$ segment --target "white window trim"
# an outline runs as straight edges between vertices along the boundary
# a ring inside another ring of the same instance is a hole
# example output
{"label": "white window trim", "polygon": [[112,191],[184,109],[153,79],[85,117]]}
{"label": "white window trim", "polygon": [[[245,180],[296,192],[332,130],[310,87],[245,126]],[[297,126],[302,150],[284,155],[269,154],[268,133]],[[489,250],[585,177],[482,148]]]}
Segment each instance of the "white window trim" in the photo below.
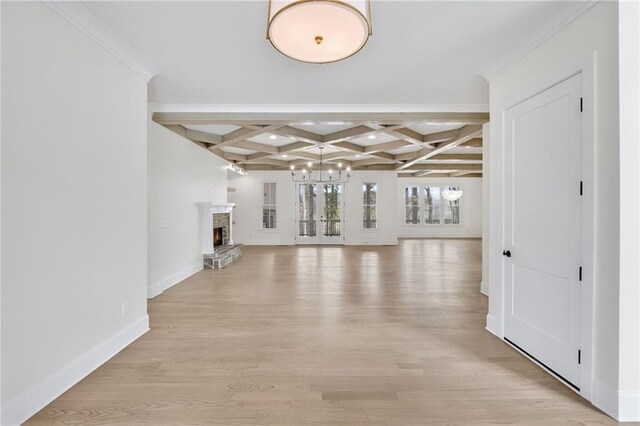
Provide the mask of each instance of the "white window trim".
{"label": "white window trim", "polygon": [[[262,193],[262,197],[263,203],[261,203],[260,220],[258,230],[262,232],[279,232],[280,230],[279,226],[278,213],[278,207],[277,203],[278,197],[277,198],[278,188],[278,182],[271,180],[262,181],[261,189]],[[272,228],[265,228],[263,218],[264,211],[264,207],[272,206],[276,212],[276,227]],[[275,184],[276,202],[275,204],[264,204],[264,196],[265,184],[270,183]]]}
{"label": "white window trim", "polygon": [[[425,224],[422,223],[424,210],[422,192],[422,186],[418,184],[410,184],[404,186],[402,197],[402,212],[401,221],[403,226],[411,228],[418,227]],[[406,188],[413,188],[418,187],[418,199],[419,223],[406,223],[406,207],[416,207],[406,203]]]}
{"label": "white window trim", "polygon": [[[441,223],[437,224],[428,224],[424,222],[426,215],[426,205],[424,193],[424,188],[428,186],[424,184],[408,184],[403,188],[401,226],[408,228],[455,228],[464,226],[464,216],[462,213],[462,206],[463,204],[462,197],[458,200],[459,204],[460,218],[459,223],[455,224],[448,224],[442,223],[444,219],[442,208],[442,202],[447,201],[442,198],[442,190],[445,188],[454,187],[464,191],[460,185],[450,184],[435,184],[430,186],[439,187],[441,191],[440,194],[441,207],[440,211],[441,215],[440,219]],[[412,224],[406,223],[405,218],[407,204],[405,200],[406,188],[411,187],[416,187],[420,188],[418,197],[419,197],[420,222],[417,224]]]}
{"label": "white window trim", "polygon": [[[376,194],[376,204],[364,204],[364,199],[362,199],[362,216],[363,218],[361,222],[361,231],[368,232],[380,232],[378,217],[378,202],[377,204],[379,190],[379,186],[377,182],[363,181],[361,185],[361,195],[364,195],[364,191],[362,189],[363,186],[368,185],[374,185],[376,188],[375,194]],[[364,211],[367,206],[371,207],[375,207],[376,216],[375,223],[375,228],[364,228]]]}

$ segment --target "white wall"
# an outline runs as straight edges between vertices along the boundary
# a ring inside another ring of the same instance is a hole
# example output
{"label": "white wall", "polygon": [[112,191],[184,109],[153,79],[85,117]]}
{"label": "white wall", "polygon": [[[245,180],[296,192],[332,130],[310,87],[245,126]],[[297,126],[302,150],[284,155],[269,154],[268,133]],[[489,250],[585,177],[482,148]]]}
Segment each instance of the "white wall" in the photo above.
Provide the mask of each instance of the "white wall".
{"label": "white wall", "polygon": [[619,419],[640,421],[640,261],[640,176],[640,145],[640,2],[621,2],[619,6],[620,102],[620,204],[620,228],[623,232],[620,241],[620,351],[619,390],[621,397],[619,403]]}
{"label": "white wall", "polygon": [[490,123],[483,124],[483,159],[487,159],[483,163],[482,192],[482,271],[481,292],[485,295],[489,296],[489,254],[491,249],[490,242],[490,220],[489,216],[490,200],[490,188],[489,184],[490,180],[490,165],[488,160],[490,157]]}
{"label": "white wall", "polygon": [[226,202],[227,192],[227,161],[150,120],[148,124],[148,258],[148,297],[154,297],[166,289],[202,269],[202,254],[200,226],[200,212],[196,202]]}
{"label": "white wall", "polygon": [[[399,231],[397,236],[407,238],[478,238],[482,236],[482,178],[398,178],[397,206]],[[460,200],[461,220],[461,225],[405,225],[404,220],[404,189],[408,186],[417,186],[421,187],[432,186],[458,186],[464,193]]]}
{"label": "white wall", "polygon": [[147,221],[146,200],[146,81],[101,48],[40,2],[2,2],[2,296],[2,424],[15,424],[23,421],[148,329],[146,306]]}
{"label": "white wall", "polygon": [[[500,252],[503,246],[502,187],[503,178],[502,161],[504,139],[502,114],[504,110],[517,102],[542,90],[593,61],[595,51],[595,87],[589,88],[584,94],[586,100],[585,115],[595,114],[594,133],[595,148],[594,169],[594,188],[585,187],[586,196],[595,198],[595,265],[584,265],[587,272],[595,281],[595,301],[593,347],[593,383],[583,383],[581,387],[583,394],[599,407],[613,416],[618,416],[619,382],[619,286],[620,186],[618,108],[618,7],[616,2],[601,2],[537,47],[527,55],[490,82],[491,127],[490,180],[490,216],[491,220],[490,287],[489,313],[487,323],[489,329],[502,337],[502,257]],[[583,353],[590,350],[588,342],[584,342]],[[594,90],[595,106],[588,91]],[[583,297],[588,297],[587,291],[583,291]]]}
{"label": "white wall", "polygon": [[[397,197],[397,173],[392,171],[365,172],[353,171],[352,176],[347,186],[346,197],[346,209],[347,213],[346,220],[346,245],[396,245],[398,236],[397,217],[397,211],[394,207]],[[378,189],[376,212],[377,230],[363,229],[363,198],[362,183],[376,183]]]}
{"label": "white wall", "polygon": [[[234,213],[234,242],[251,245],[295,245],[295,186],[291,179],[290,172],[284,171],[268,172],[252,171],[244,177],[230,172],[229,186],[235,188],[235,192],[229,193],[228,201],[237,204]],[[397,244],[396,193],[397,178],[394,172],[362,172],[354,171],[345,191],[346,224],[345,244],[361,245],[372,244]],[[363,182],[374,182],[378,184],[378,230],[362,230],[362,199],[361,186]],[[262,182],[277,182],[277,230],[262,229]]]}

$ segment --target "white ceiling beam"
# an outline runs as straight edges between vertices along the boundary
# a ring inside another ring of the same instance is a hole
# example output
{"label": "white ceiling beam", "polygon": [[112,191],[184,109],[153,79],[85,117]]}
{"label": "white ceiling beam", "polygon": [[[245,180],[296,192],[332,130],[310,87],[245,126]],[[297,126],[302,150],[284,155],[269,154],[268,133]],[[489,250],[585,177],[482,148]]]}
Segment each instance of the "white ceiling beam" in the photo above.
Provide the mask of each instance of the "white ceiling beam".
{"label": "white ceiling beam", "polygon": [[387,142],[369,146],[365,147],[364,152],[370,154],[368,153],[373,153],[391,150],[405,147],[413,144],[404,140],[397,140],[395,141]]}
{"label": "white ceiling beam", "polygon": [[448,175],[451,177],[458,177],[468,175],[473,173],[477,173],[477,170],[463,170],[459,171],[453,172]]}
{"label": "white ceiling beam", "polygon": [[242,163],[247,161],[248,160],[246,155],[239,154],[235,153],[227,152],[222,151],[222,154],[223,158],[232,161],[240,162]]}
{"label": "white ceiling beam", "polygon": [[289,144],[278,147],[278,152],[281,153],[285,153],[313,146],[314,144],[306,142],[300,141],[296,142]]}
{"label": "white ceiling beam", "polygon": [[186,129],[186,137],[189,139],[210,144],[217,144],[222,142],[222,136],[205,132],[190,129]]}
{"label": "white ceiling beam", "polygon": [[349,142],[336,142],[331,145],[331,146],[343,149],[349,151],[357,153],[363,153],[365,152],[365,148],[359,145]]}
{"label": "white ceiling beam", "polygon": [[462,144],[474,138],[476,138],[482,135],[482,126],[472,125],[474,126],[465,126],[457,130],[457,136],[453,139],[447,142],[440,143],[436,148],[426,148],[418,152],[414,158],[404,163],[397,166],[396,170],[403,170],[413,165],[443,152],[447,150]]}
{"label": "white ceiling beam", "polygon": [[269,131],[270,133],[286,137],[291,137],[296,139],[300,141],[307,142],[314,144],[323,143],[323,136],[312,132],[292,127],[287,125],[271,131]]}
{"label": "white ceiling beam", "polygon": [[244,140],[234,142],[233,146],[240,148],[247,149],[264,153],[274,154],[278,154],[279,152],[278,148],[274,146],[255,142]]}
{"label": "white ceiling beam", "polygon": [[483,158],[482,154],[438,154],[429,158],[425,161],[436,161],[440,162],[453,161],[482,162]]}
{"label": "white ceiling beam", "polygon": [[208,148],[213,151],[218,151],[225,146],[229,146],[233,145],[238,142],[245,140],[248,138],[254,137],[264,133],[269,133],[282,127],[281,125],[269,125],[271,126],[266,126],[255,129],[242,127],[222,136],[222,142],[221,142]]}
{"label": "white ceiling beam", "polygon": [[320,113],[271,113],[265,112],[253,113],[231,112],[154,112],[152,119],[160,124],[202,125],[207,124],[227,124],[243,126],[254,125],[258,123],[262,125],[278,124],[286,127],[289,123],[326,122],[336,121],[343,122],[378,123],[382,125],[396,125],[400,123],[413,123],[451,125],[459,125],[470,124],[481,125],[489,121],[489,113],[447,112],[399,112],[391,113],[369,112],[350,113],[346,112]]}
{"label": "white ceiling beam", "polygon": [[408,171],[444,171],[442,170],[451,171],[460,171],[464,170],[471,171],[482,171],[482,164],[464,164],[460,163],[438,164],[423,164],[421,163],[412,165],[404,169]]}

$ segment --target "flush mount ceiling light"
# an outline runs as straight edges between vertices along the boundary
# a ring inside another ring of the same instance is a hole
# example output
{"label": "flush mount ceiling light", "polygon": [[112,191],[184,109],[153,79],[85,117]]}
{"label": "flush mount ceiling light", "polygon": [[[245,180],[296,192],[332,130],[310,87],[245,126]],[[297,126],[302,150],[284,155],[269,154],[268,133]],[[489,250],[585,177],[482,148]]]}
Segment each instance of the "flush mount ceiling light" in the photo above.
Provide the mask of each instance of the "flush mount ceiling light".
{"label": "flush mount ceiling light", "polygon": [[267,38],[277,50],[286,56],[299,61],[318,64],[335,62],[350,57],[362,49],[371,34],[370,0],[269,0]]}

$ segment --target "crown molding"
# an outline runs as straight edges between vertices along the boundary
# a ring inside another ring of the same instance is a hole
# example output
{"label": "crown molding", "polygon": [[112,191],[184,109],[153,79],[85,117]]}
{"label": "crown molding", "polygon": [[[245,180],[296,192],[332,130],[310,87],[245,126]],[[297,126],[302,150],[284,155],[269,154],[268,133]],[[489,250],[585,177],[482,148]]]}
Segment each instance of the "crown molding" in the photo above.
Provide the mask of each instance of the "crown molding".
{"label": "crown molding", "polygon": [[232,113],[405,113],[434,113],[438,112],[449,113],[462,113],[489,112],[489,104],[190,104],[168,103],[148,103],[149,112]]}
{"label": "crown molding", "polygon": [[478,74],[490,83],[494,79],[545,42],[570,24],[589,10],[601,0],[589,0],[569,16],[553,27],[541,36],[537,36],[530,39],[525,47],[505,56],[496,62],[496,64],[478,71]]}
{"label": "crown molding", "polygon": [[148,82],[160,72],[144,59],[136,52],[123,40],[80,3],[74,1],[42,0],[42,2],[57,14],[87,36],[105,50]]}

